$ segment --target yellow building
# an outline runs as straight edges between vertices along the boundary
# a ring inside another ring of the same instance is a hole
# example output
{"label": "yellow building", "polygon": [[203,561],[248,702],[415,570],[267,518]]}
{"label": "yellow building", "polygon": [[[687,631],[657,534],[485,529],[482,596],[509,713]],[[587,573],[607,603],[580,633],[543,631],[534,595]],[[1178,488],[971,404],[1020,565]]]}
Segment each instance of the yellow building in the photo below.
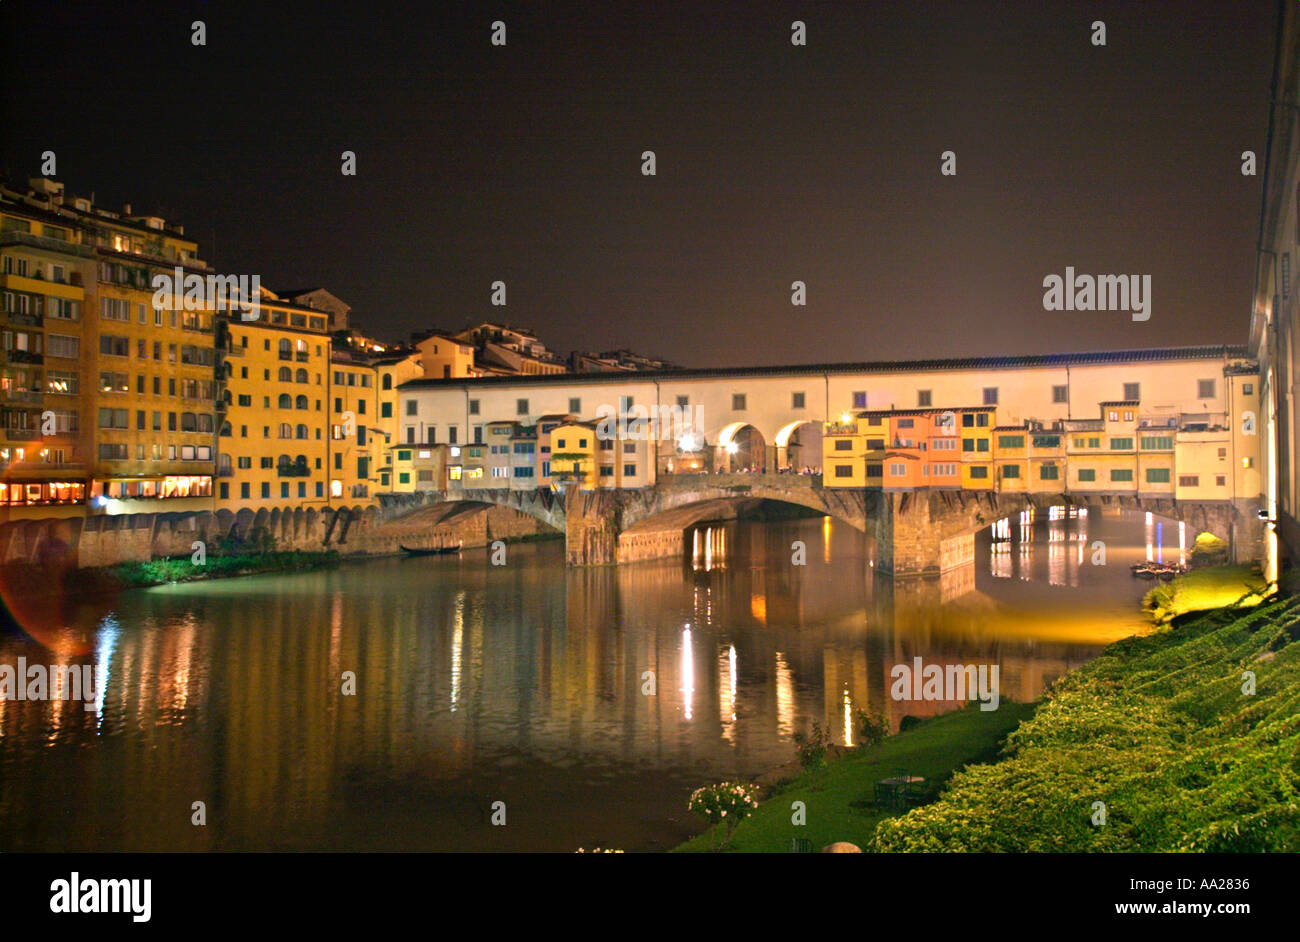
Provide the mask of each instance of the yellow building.
{"label": "yellow building", "polygon": [[326,482],[330,479],[332,443],[329,438],[330,354],[327,318],[323,313],[277,301],[271,293],[264,291],[257,320],[243,320],[239,315],[222,319],[226,413],[219,437],[220,455],[217,506],[233,510],[297,506],[324,508],[328,500]]}
{"label": "yellow building", "polygon": [[[823,479],[826,486],[834,487],[862,488],[867,486],[866,473],[866,418],[851,415],[847,413],[839,417],[838,421],[825,423],[823,427]],[[883,439],[878,452],[883,456]]]}
{"label": "yellow building", "polygon": [[385,461],[386,437],[376,424],[380,421],[376,367],[369,363],[353,361],[350,354],[336,350],[331,363],[329,396],[329,474],[328,497],[331,506],[365,506],[373,504],[380,480],[379,469]]}
{"label": "yellow building", "polygon": [[[217,398],[210,299],[174,290],[176,278],[207,281],[209,268],[197,256],[197,244],[161,218],[111,212],[64,193],[61,183],[34,178],[26,191],[0,188],[5,319],[3,381],[7,391],[0,456],[3,476],[19,482],[23,503],[113,513],[211,509]],[[15,490],[7,487],[2,504],[12,513]]]}
{"label": "yellow building", "polygon": [[960,410],[957,414],[958,433],[961,443],[961,485],[965,490],[993,490],[996,485],[992,448],[992,430],[995,424],[995,410],[991,406]]}
{"label": "yellow building", "polygon": [[[116,243],[116,224],[105,226],[115,234],[115,243],[124,248],[100,248],[94,317],[87,319],[93,365],[88,372],[95,392],[92,412],[96,441],[91,507],[104,507],[108,512],[149,512],[162,502],[168,510],[212,510],[213,478],[216,471],[215,437],[218,410],[214,342],[215,305],[207,298],[185,297],[176,275],[206,277],[206,269],[181,266],[135,253],[141,250],[134,244]],[[154,288],[157,275],[171,280],[172,288]],[[191,255],[194,243],[181,243]]]}
{"label": "yellow building", "polygon": [[10,519],[79,516],[85,514],[94,445],[90,416],[95,396],[93,384],[84,380],[90,349],[83,335],[88,309],[86,285],[93,285],[96,271],[95,252],[76,221],[23,202],[16,193],[0,188],[0,523]]}
{"label": "yellow building", "polygon": [[422,373],[410,378],[448,379],[453,378],[462,378],[477,375],[474,368],[474,346],[443,332],[433,332],[415,343],[419,363],[424,368]]}
{"label": "yellow building", "polygon": [[596,454],[598,449],[595,422],[568,421],[556,426],[550,434],[550,476],[554,485],[576,483],[581,489],[589,489],[601,486],[596,471]]}
{"label": "yellow building", "polygon": [[400,405],[398,388],[404,383],[424,376],[418,352],[393,356],[385,356],[374,361],[378,385],[377,401],[378,419],[371,432],[383,438],[382,462],[379,468],[379,490],[384,493],[392,489],[395,481],[393,462],[394,449],[400,441]]}

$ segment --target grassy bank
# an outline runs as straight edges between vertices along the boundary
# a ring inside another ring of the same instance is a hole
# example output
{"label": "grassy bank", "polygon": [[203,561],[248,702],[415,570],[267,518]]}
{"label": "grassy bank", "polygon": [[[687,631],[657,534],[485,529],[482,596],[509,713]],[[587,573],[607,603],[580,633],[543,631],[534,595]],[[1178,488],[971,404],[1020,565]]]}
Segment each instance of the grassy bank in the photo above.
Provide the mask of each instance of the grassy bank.
{"label": "grassy bank", "polygon": [[1164,624],[1186,614],[1230,607],[1252,607],[1262,602],[1266,592],[1265,581],[1257,568],[1246,565],[1226,565],[1189,571],[1176,577],[1169,583],[1157,585],[1144,596],[1143,605],[1157,623]]}
{"label": "grassy bank", "polygon": [[296,551],[222,556],[208,556],[203,565],[194,565],[188,557],[116,564],[88,575],[96,581],[107,581],[123,588],[130,588],[274,572],[304,572],[337,565],[340,557],[335,551],[317,553]]}
{"label": "grassy bank", "polygon": [[[973,707],[930,719],[877,745],[849,752],[820,769],[803,772],[772,795],[738,826],[727,850],[737,852],[790,852],[792,838],[808,839],[815,850],[835,841],[847,841],[866,848],[878,822],[899,812],[871,806],[875,783],[904,769],[937,785],[964,764],[995,759],[1004,737],[1032,712],[1032,707],[1003,700],[998,710],[985,712]],[[721,843],[721,829],[714,827],[675,849],[680,852],[708,852]],[[806,826],[792,825],[791,802],[802,801],[806,806]]]}
{"label": "grassy bank", "polygon": [[[1123,640],[1108,647],[1098,658],[1062,677],[1033,717],[1010,735],[1003,760],[957,773],[941,800],[902,817],[882,822],[871,845],[878,851],[1300,851],[1300,602],[1291,597],[1247,611],[1227,609],[1184,619],[1151,635]],[[1105,824],[1096,824],[1098,801],[1105,804]],[[1254,673],[1255,693],[1248,694],[1245,672]]]}

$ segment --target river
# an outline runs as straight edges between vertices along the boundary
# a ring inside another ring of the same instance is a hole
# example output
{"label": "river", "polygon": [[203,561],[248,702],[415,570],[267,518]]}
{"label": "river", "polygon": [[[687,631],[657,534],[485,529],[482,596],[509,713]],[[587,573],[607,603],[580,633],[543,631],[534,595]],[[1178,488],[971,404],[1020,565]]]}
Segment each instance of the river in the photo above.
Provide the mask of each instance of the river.
{"label": "river", "polygon": [[484,549],[453,557],[371,560],[306,574],[256,576],[130,591],[80,607],[69,625],[36,639],[15,631],[0,636],[0,664],[98,663],[107,681],[92,700],[0,700],[0,850],[242,851],[246,850],[567,851],[598,846],[636,851],[668,849],[702,828],[686,811],[687,795],[698,785],[770,771],[793,758],[792,735],[819,721],[839,743],[853,742],[853,713],[867,706],[885,715],[895,730],[904,715],[932,715],[958,703],[890,699],[890,667],[914,662],[1000,665],[1000,697],[1027,701],[1113,640],[1145,628],[1138,601],[1150,584],[1132,579],[1128,565],[1151,554],[1178,559],[1178,524],[1094,513],[1091,518],[1036,521],[980,534],[974,565],[937,581],[897,583],[875,576],[870,541],[831,519],[729,523],[701,528],[685,559],[582,570],[565,569],[562,542],[511,545],[504,566],[492,566]]}

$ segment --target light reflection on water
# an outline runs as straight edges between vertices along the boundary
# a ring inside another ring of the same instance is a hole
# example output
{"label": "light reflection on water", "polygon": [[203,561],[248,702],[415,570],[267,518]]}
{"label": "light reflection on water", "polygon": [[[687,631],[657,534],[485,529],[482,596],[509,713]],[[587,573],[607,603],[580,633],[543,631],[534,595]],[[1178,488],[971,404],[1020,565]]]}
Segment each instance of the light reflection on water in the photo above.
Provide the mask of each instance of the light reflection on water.
{"label": "light reflection on water", "polygon": [[[685,812],[686,796],[698,784],[767,771],[793,758],[792,736],[817,720],[841,743],[853,742],[857,710],[874,709],[896,728],[904,715],[933,715],[957,704],[890,700],[890,668],[897,663],[1000,664],[1002,699],[1036,699],[1057,676],[1143,624],[1136,604],[1147,584],[1133,581],[1127,568],[1168,538],[1178,554],[1178,527],[1095,515],[1015,521],[978,541],[975,565],[933,581],[891,582],[875,577],[864,537],[833,520],[722,524],[686,537],[684,560],[567,571],[559,543],[511,547],[508,567],[489,566],[485,554],[348,564],[334,571],[197,583],[127,593],[66,630],[93,638],[92,659],[107,667],[108,684],[93,703],[0,701],[0,850],[241,850],[246,849],[571,850],[595,845],[642,849],[670,847],[699,828]],[[0,636],[0,664],[67,661],[25,636]],[[507,802],[508,826],[489,826],[491,802]],[[793,541],[806,542],[806,566],[790,566]],[[195,801],[207,804],[207,827],[189,824]],[[1106,566],[1091,564],[1094,541],[1105,542]],[[356,696],[341,695],[346,671],[356,673]]]}

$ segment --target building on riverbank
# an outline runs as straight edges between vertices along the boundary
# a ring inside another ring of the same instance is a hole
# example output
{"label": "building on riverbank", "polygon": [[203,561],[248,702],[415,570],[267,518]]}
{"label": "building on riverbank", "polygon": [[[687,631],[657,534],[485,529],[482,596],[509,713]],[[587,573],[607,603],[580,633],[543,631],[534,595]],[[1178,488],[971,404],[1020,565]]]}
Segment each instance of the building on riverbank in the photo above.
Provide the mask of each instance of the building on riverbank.
{"label": "building on riverbank", "polygon": [[1257,273],[1250,323],[1250,350],[1261,365],[1261,414],[1259,418],[1264,444],[1261,453],[1268,519],[1274,522],[1268,533],[1268,578],[1277,579],[1279,551],[1295,563],[1300,562],[1300,472],[1296,461],[1300,450],[1300,426],[1295,393],[1300,367],[1300,300],[1297,296],[1296,266],[1300,264],[1300,20],[1294,4],[1279,1],[1274,67],[1267,105],[1270,114],[1266,151],[1260,156],[1263,169],[1262,196],[1257,245]]}
{"label": "building on riverbank", "polygon": [[[11,518],[211,508],[216,460],[214,444],[217,407],[212,299],[181,291],[176,279],[208,280],[212,273],[182,229],[156,216],[133,215],[129,204],[119,214],[64,192],[63,184],[37,177],[26,188],[0,187],[0,253],[3,257],[3,408],[0,472],[4,485],[0,513]],[[157,287],[160,275],[172,289]]]}

